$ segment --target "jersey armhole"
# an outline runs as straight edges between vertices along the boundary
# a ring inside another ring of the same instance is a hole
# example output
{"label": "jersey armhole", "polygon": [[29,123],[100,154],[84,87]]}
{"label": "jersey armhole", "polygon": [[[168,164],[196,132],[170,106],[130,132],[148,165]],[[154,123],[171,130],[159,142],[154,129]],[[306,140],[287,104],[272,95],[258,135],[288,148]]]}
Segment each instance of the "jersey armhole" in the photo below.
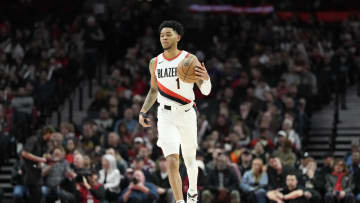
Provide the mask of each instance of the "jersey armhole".
{"label": "jersey armhole", "polygon": [[158,61],[158,56],[157,56],[155,61],[154,72],[155,74],[156,70]]}

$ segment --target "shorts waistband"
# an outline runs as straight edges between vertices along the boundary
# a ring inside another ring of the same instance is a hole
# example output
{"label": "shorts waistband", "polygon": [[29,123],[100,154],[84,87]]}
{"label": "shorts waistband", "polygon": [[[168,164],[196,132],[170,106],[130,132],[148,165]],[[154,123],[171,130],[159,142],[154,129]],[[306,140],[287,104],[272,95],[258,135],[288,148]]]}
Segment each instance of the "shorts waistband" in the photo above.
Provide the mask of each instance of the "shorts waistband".
{"label": "shorts waistband", "polygon": [[188,111],[195,106],[194,103],[195,102],[190,102],[192,103],[189,103],[185,105],[178,105],[180,106],[165,104],[160,103],[159,106],[164,109],[166,110],[173,111],[183,111],[187,112]]}

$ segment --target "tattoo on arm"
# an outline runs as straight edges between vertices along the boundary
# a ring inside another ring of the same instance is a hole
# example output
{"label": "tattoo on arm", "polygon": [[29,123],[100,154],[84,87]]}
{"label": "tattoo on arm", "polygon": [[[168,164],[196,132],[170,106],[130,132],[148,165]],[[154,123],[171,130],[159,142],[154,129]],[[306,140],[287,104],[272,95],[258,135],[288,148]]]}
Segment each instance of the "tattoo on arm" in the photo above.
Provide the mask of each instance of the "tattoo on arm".
{"label": "tattoo on arm", "polygon": [[141,112],[146,112],[144,113],[148,112],[153,105],[157,99],[157,89],[151,88],[150,89],[147,95],[141,110]]}

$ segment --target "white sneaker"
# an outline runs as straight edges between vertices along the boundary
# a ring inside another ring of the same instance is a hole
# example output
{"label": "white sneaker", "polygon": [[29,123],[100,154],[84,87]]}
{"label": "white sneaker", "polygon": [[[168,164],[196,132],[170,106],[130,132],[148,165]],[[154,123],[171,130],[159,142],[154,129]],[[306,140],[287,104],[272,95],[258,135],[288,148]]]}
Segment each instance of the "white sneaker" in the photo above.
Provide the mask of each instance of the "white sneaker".
{"label": "white sneaker", "polygon": [[187,202],[185,203],[197,203],[198,195],[197,193],[193,195],[190,195],[188,191],[187,194]]}

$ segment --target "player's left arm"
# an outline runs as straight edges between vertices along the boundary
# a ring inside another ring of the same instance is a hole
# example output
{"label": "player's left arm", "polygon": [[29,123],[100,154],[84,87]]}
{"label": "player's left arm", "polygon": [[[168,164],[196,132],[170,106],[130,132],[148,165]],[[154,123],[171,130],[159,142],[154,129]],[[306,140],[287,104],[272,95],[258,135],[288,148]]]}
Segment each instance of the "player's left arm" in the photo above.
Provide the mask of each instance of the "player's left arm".
{"label": "player's left arm", "polygon": [[[211,91],[211,86],[212,88],[210,77],[207,71],[204,63],[201,63],[199,62],[200,65],[196,66],[195,70],[196,78],[198,79],[196,83],[200,90],[202,94],[207,95],[209,95]],[[198,60],[196,56],[193,55],[194,58],[195,56],[197,61]]]}

